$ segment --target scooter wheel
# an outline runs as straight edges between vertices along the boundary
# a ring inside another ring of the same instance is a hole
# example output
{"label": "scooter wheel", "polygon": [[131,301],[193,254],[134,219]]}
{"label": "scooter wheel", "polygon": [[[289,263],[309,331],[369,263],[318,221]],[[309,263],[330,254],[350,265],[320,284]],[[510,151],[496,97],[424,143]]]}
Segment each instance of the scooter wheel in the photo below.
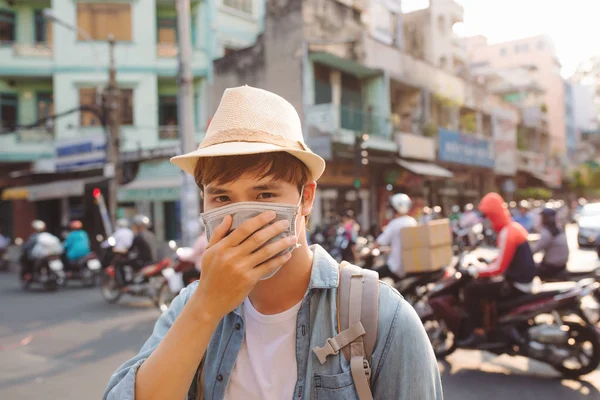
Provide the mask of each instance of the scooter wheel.
{"label": "scooter wheel", "polygon": [[552,367],[559,372],[565,377],[571,379],[575,379],[592,372],[600,365],[600,340],[594,327],[573,322],[564,322],[569,328],[569,343],[567,349],[572,353],[572,357],[563,361],[562,365],[556,365]]}
{"label": "scooter wheel", "polygon": [[109,303],[115,303],[119,300],[122,295],[122,291],[114,277],[110,277],[108,274],[104,273],[102,276],[101,293],[103,298]]}

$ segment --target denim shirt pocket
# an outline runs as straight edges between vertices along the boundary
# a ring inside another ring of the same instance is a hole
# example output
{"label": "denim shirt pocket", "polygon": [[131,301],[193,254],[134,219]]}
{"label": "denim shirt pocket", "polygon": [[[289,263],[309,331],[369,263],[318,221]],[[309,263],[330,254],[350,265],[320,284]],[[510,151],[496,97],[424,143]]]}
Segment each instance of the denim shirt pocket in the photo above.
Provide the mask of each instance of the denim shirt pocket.
{"label": "denim shirt pocket", "polygon": [[358,396],[355,387],[353,378],[351,372],[348,371],[343,373],[334,375],[316,374],[314,376],[315,400],[358,400]]}

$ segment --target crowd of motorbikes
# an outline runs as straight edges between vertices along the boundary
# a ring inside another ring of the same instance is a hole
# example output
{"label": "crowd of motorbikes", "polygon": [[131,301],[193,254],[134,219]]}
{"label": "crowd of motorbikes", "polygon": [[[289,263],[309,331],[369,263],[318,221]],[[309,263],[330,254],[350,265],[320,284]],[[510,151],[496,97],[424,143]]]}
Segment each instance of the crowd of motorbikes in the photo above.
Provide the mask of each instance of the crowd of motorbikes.
{"label": "crowd of motorbikes", "polygon": [[[545,282],[570,282],[567,288],[559,290],[542,288],[534,294],[518,297],[489,308],[489,334],[485,343],[476,348],[497,354],[520,355],[546,363],[566,377],[575,378],[595,370],[600,363],[600,334],[598,313],[583,307],[586,303],[600,304],[600,267],[579,273],[563,272],[558,276],[544,277]],[[181,289],[198,279],[199,275],[190,256],[192,249],[177,246],[175,242],[170,242],[171,255],[139,270],[127,265],[128,255],[113,251],[114,241],[112,237],[102,243],[98,256],[94,253],[67,268],[60,254],[50,254],[36,263],[35,276],[27,285],[38,282],[48,289],[55,289],[66,284],[67,280],[80,280],[85,287],[100,284],[102,297],[109,303],[115,303],[124,295],[148,297],[160,311],[165,311]],[[392,284],[416,310],[423,323],[438,359],[442,359],[455,351],[466,334],[465,329],[467,318],[463,295],[464,288],[476,276],[473,251],[479,246],[494,243],[496,237],[479,222],[467,228],[453,226],[455,261],[441,270],[405,276]],[[353,248],[356,264],[364,268],[376,270],[386,264],[385,250],[376,245],[374,235],[357,236]],[[340,262],[347,237],[343,227],[316,229],[309,235],[310,242],[322,245]],[[124,286],[119,284],[116,275],[116,265],[120,262],[128,283]]]}

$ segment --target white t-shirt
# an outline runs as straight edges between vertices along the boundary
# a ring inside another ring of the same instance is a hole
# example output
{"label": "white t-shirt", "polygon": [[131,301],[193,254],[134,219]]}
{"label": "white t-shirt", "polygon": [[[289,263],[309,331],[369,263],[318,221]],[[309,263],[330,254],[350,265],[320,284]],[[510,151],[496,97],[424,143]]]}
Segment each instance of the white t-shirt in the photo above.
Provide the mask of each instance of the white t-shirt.
{"label": "white t-shirt", "polygon": [[417,226],[416,220],[410,216],[401,216],[391,221],[386,227],[382,234],[377,238],[377,242],[379,245],[391,247],[390,254],[388,258],[388,267],[393,273],[400,277],[404,275],[402,263],[401,252],[402,247],[400,231],[404,228]]}
{"label": "white t-shirt", "polygon": [[116,252],[126,252],[131,246],[133,242],[134,235],[131,229],[127,228],[119,228],[114,232],[113,236],[115,240],[115,244],[113,250]]}
{"label": "white t-shirt", "polygon": [[247,297],[243,305],[245,325],[245,333],[243,342],[235,363],[225,394],[225,400],[251,400],[292,399],[297,379],[296,348],[296,329],[297,315],[301,302],[283,313],[272,315],[263,315],[258,312]]}

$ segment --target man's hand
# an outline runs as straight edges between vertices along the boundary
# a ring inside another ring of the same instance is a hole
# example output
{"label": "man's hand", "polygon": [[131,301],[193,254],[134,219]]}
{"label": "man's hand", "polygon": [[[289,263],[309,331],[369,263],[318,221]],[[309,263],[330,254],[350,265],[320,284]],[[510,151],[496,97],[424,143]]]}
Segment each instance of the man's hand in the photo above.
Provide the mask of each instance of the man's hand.
{"label": "man's hand", "polygon": [[198,288],[194,294],[194,302],[205,316],[212,320],[219,320],[240,305],[261,278],[273,271],[290,259],[292,253],[278,254],[294,245],[297,239],[295,236],[282,239],[262,247],[266,242],[286,230],[289,226],[289,221],[281,220],[271,225],[267,226],[277,215],[270,211],[261,214],[243,223],[228,235],[232,222],[231,216],[227,216],[223,221],[214,231],[210,241],[203,255],[201,275]]}

